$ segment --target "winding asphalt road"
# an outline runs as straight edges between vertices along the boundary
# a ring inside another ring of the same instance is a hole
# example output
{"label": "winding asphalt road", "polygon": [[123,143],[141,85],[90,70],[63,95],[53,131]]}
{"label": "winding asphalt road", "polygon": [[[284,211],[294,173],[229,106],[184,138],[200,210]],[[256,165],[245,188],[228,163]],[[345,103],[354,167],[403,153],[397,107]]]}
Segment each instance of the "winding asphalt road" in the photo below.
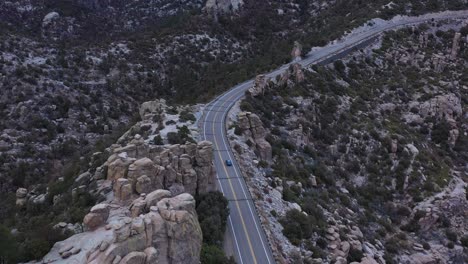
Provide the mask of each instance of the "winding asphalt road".
{"label": "winding asphalt road", "polygon": [[[233,254],[238,264],[269,264],[275,262],[270,246],[260,222],[255,206],[230,146],[226,134],[226,116],[233,105],[244,96],[246,90],[253,86],[254,80],[249,80],[230,89],[207,105],[199,124],[201,128],[201,138],[213,142],[214,146],[215,164],[218,180],[218,187],[229,201],[230,215],[228,221],[228,232],[229,244],[233,247],[226,252]],[[426,22],[432,19],[438,20],[450,18],[468,18],[468,10],[464,11],[431,14],[420,17],[405,18],[399,21],[386,21],[369,28],[365,31],[349,36],[343,40],[327,46],[310,53],[302,60],[297,62],[305,66],[322,63],[328,63],[377,36],[382,32],[404,26]],[[287,70],[291,63],[289,63],[265,75],[273,78]],[[225,160],[231,160],[234,166],[226,166]]]}

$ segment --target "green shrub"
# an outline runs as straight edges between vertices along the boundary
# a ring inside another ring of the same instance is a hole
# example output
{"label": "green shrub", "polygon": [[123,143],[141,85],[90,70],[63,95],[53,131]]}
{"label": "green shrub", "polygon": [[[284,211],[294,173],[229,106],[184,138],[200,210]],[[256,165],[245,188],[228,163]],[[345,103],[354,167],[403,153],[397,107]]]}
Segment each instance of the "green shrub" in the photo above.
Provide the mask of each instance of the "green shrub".
{"label": "green shrub", "polygon": [[203,194],[197,197],[197,204],[196,208],[200,224],[203,234],[203,238],[204,242],[210,245],[221,245],[222,243],[226,227],[227,219],[229,215],[228,201],[219,191]]}
{"label": "green shrub", "polygon": [[182,122],[191,121],[196,121],[196,117],[190,112],[186,110],[185,110],[181,111],[181,112],[179,116],[179,120]]}
{"label": "green shrub", "polygon": [[454,230],[448,229],[446,231],[446,235],[449,240],[455,242],[459,239],[458,238],[457,234]]}
{"label": "green shrub", "polygon": [[227,258],[222,249],[217,246],[213,245],[211,245],[203,244],[200,257],[201,264],[235,264],[235,260],[231,257]]}
{"label": "green shrub", "polygon": [[423,242],[423,244],[422,244],[424,249],[426,250],[430,250],[431,247],[429,243],[427,242]]}
{"label": "green shrub", "polygon": [[359,250],[354,248],[351,248],[348,255],[347,259],[349,263],[354,262],[360,262],[361,260],[364,256],[362,252],[362,251]]}
{"label": "green shrub", "polygon": [[460,240],[463,247],[464,246],[466,248],[468,248],[468,235],[464,235]]}
{"label": "green shrub", "polygon": [[299,245],[302,239],[306,239],[311,237],[312,233],[312,226],[309,221],[309,217],[304,214],[296,209],[291,209],[293,210],[288,211],[284,217],[279,221],[283,226],[283,234],[289,239],[291,243],[295,245]]}

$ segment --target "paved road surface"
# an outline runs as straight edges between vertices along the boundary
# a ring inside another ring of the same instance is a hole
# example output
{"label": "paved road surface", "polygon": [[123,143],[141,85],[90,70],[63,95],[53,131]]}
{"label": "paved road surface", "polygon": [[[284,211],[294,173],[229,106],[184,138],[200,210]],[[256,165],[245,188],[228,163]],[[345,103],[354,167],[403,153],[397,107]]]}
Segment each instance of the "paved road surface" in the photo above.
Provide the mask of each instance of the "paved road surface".
{"label": "paved road surface", "polygon": [[[275,263],[269,244],[261,225],[248,189],[233,155],[226,136],[225,124],[227,113],[234,104],[244,96],[246,90],[253,86],[253,80],[249,80],[232,88],[208,104],[200,122],[202,130],[201,135],[203,139],[213,142],[215,151],[215,164],[218,177],[218,187],[229,201],[230,213],[228,221],[228,237],[233,248],[229,251],[233,253],[238,264],[262,264]],[[379,24],[365,32],[353,35],[340,42],[325,47],[308,55],[305,59],[298,62],[304,66],[315,64],[334,58],[384,31],[402,26],[421,23],[431,19],[460,18],[468,18],[468,11],[433,14],[422,17],[409,18],[396,22],[388,22]],[[268,77],[273,77],[284,72],[291,64],[287,64],[267,74]],[[226,166],[225,160],[232,160],[234,166]]]}

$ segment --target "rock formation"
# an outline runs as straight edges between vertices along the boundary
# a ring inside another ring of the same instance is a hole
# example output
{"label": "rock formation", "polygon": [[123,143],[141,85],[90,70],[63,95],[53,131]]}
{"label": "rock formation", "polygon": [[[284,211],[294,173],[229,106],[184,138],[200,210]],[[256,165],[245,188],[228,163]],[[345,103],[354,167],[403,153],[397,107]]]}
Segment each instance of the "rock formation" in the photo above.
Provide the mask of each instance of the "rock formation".
{"label": "rock formation", "polygon": [[95,264],[108,263],[119,263],[123,264],[140,263],[166,263],[195,264],[199,263],[199,259],[202,241],[202,235],[195,208],[195,201],[192,195],[185,193],[171,198],[170,192],[163,190],[156,190],[144,198],[145,208],[136,215],[132,215],[129,208],[120,206],[114,203],[108,204],[100,204],[92,208],[90,213],[86,216],[84,221],[89,224],[89,219],[96,219],[93,222],[95,230],[78,234],[55,244],[51,251],[43,259],[44,263],[91,263]]}
{"label": "rock formation", "polygon": [[266,132],[259,117],[255,114],[248,112],[240,112],[238,118],[239,126],[243,133],[247,139],[247,141],[255,147],[257,153],[261,160],[268,161],[272,161],[272,148],[269,142],[265,141]]}
{"label": "rock formation", "polygon": [[18,188],[16,192],[16,205],[20,207],[26,205],[27,200],[27,196],[28,192],[27,189],[23,188]]}
{"label": "rock formation", "polygon": [[451,51],[450,58],[453,60],[457,58],[458,53],[460,49],[460,45],[461,33],[457,32],[454,37]]}
{"label": "rock formation", "polygon": [[268,82],[271,80],[268,78],[263,74],[261,75],[257,75],[255,81],[254,86],[252,87],[248,90],[249,92],[252,96],[256,96],[263,95],[265,91],[268,87]]}
{"label": "rock formation", "polygon": [[165,108],[167,107],[166,103],[164,99],[159,99],[161,100],[157,100],[145,102],[140,106],[139,110],[139,114],[142,120],[150,120],[154,117],[155,113],[162,113]]}
{"label": "rock formation", "polygon": [[216,13],[225,13],[239,9],[239,7],[243,5],[243,0],[208,0],[205,5],[204,9],[211,12]]}
{"label": "rock formation", "polygon": [[[76,184],[92,179],[98,186],[93,192],[106,200],[93,207],[83,220],[83,225],[85,232],[76,234],[63,241],[56,243],[50,252],[41,260],[45,263],[117,263],[121,264],[142,263],[162,263],[199,264],[202,235],[195,208],[194,195],[207,192],[214,188],[213,146],[211,142],[187,143],[183,145],[151,145],[142,140],[138,134],[125,146],[114,144],[109,149],[112,154],[104,164],[98,167],[94,173],[84,173],[77,178]],[[21,188],[17,190],[18,205],[41,198],[37,196],[27,194],[27,190]],[[80,185],[73,192],[82,192]]]}
{"label": "rock formation", "polygon": [[448,93],[450,94],[439,95],[421,104],[420,108],[420,112],[423,117],[430,116],[434,116],[438,118],[454,119],[456,117],[462,115],[462,110],[461,101],[459,97],[452,93]]}
{"label": "rock formation", "polygon": [[302,69],[302,65],[298,63],[293,63],[288,70],[284,72],[279,81],[280,86],[281,85],[290,84],[290,80],[293,78],[296,83],[300,83],[304,81],[305,77],[304,73]]}
{"label": "rock formation", "polygon": [[[204,141],[197,144],[193,143],[188,143],[184,145],[162,146],[152,146],[144,144],[138,147],[131,144],[124,148],[121,147],[114,149],[114,154],[106,161],[107,171],[107,179],[116,182],[114,189],[116,197],[122,200],[129,200],[129,196],[144,193],[150,190],[165,188],[171,190],[174,194],[185,192],[192,194],[207,192],[213,188],[215,171],[214,171],[212,151],[213,151],[212,143]],[[142,157],[140,153],[147,153],[148,157]]]}
{"label": "rock formation", "polygon": [[54,20],[59,18],[60,17],[59,13],[55,12],[50,12],[52,13],[49,13],[45,16],[44,17],[42,22],[42,26],[44,27],[48,25]]}
{"label": "rock formation", "polygon": [[293,49],[291,53],[291,54],[293,61],[296,61],[301,60],[302,52],[302,46],[297,40],[296,42],[295,40]]}

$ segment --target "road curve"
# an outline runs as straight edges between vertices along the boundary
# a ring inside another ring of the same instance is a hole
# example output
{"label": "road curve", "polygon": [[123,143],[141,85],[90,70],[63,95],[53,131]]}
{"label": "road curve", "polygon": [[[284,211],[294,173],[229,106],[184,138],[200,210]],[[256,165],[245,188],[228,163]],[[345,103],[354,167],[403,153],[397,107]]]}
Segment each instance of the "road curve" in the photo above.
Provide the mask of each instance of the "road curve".
{"label": "road curve", "polygon": [[[268,240],[262,227],[254,204],[244,179],[230,147],[226,134],[226,118],[229,111],[234,104],[244,96],[246,90],[252,87],[254,80],[249,80],[233,87],[223,94],[219,96],[207,105],[203,114],[199,121],[202,139],[213,142],[215,157],[214,161],[217,173],[218,187],[229,201],[230,214],[227,229],[229,237],[232,241],[234,256],[238,264],[271,264],[275,262]],[[305,66],[330,60],[377,36],[382,32],[404,26],[426,22],[432,19],[439,20],[453,18],[468,18],[468,10],[463,11],[447,12],[431,14],[418,17],[409,17],[398,20],[381,23],[364,31],[349,36],[339,41],[308,54],[306,58],[297,62]],[[284,72],[292,63],[288,63],[265,75],[272,78]],[[226,166],[225,160],[231,160],[234,166]]]}

